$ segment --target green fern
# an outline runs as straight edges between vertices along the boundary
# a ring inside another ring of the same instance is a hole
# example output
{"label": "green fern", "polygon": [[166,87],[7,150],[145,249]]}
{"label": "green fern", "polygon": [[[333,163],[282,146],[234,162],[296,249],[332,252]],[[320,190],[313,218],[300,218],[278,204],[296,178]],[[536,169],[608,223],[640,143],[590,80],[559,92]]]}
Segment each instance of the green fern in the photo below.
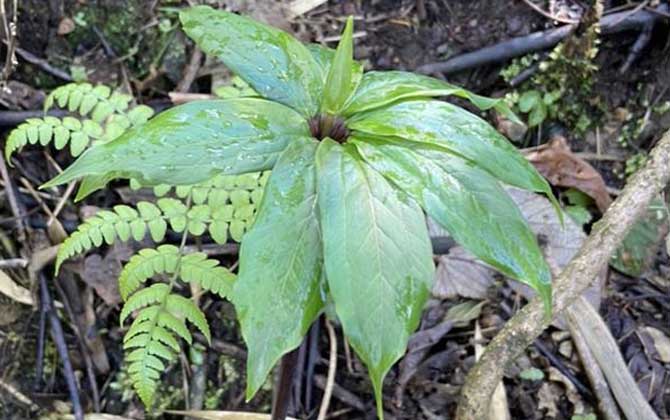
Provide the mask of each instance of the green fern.
{"label": "green fern", "polygon": [[45,100],[45,111],[56,104],[81,118],[67,116],[62,119],[50,116],[28,119],[11,132],[5,145],[5,157],[8,162],[13,153],[28,144],[47,146],[52,142],[57,150],[61,150],[69,143],[71,156],[77,156],[95,142],[107,142],[117,137],[130,127],[143,124],[155,113],[150,107],[142,105],[131,108],[129,106],[132,97],[116,92],[112,93],[111,89],[104,85],[93,86],[87,83],[71,83],[55,89]]}
{"label": "green fern", "polygon": [[44,104],[45,111],[56,105],[61,108],[66,109],[70,112],[86,116],[91,112],[91,117],[94,121],[101,122],[114,113],[124,113],[129,107],[132,100],[132,96],[112,91],[108,86],[103,85],[93,86],[88,83],[71,83],[59,87],[52,91],[47,97]]}
{"label": "green fern", "polygon": [[203,253],[195,253],[182,255],[178,247],[171,245],[161,245],[155,249],[151,248],[141,250],[128,261],[121,273],[119,279],[119,288],[121,296],[124,300],[150,278],[157,274],[173,274],[178,271],[180,278],[186,282],[192,282],[200,285],[203,289],[219,295],[222,299],[229,295],[235,276],[219,264],[217,260],[210,259]]}
{"label": "green fern", "polygon": [[70,146],[70,153],[74,156],[78,156],[88,147],[92,140],[102,138],[105,133],[103,127],[95,121],[86,119],[81,121],[72,117],[64,117],[63,119],[47,116],[43,118],[32,118],[21,124],[9,134],[5,149],[5,158],[9,161],[12,154],[27,144],[38,144],[45,146],[53,142],[56,149],[61,151],[69,142]]}
{"label": "green fern", "polygon": [[61,265],[65,260],[94,247],[98,247],[105,243],[109,245],[113,244],[118,237],[121,241],[127,241],[131,238],[137,241],[142,240],[148,231],[155,242],[159,242],[164,239],[167,229],[167,224],[162,211],[155,204],[148,202],[138,202],[137,209],[124,205],[114,206],[113,211],[102,210],[78,226],[77,230],[62,243],[59,249],[56,262],[56,271],[58,271]]}
{"label": "green fern", "polygon": [[186,319],[192,324],[210,341],[212,337],[205,316],[193,301],[180,295],[171,293],[171,285],[157,283],[132,295],[126,302],[121,314],[121,324],[133,310],[141,310],[124,338],[125,361],[129,364],[128,371],[134,387],[146,407],[152,405],[160,376],[166,369],[166,363],[172,362],[180,350],[180,346],[175,336],[184,339],[188,344],[192,344],[192,337],[185,323]]}
{"label": "green fern", "polygon": [[[236,176],[217,176],[206,182],[190,186],[179,186],[175,187],[164,185],[154,186],[154,194],[160,197],[172,192],[179,198],[191,197],[194,204],[199,205],[207,205],[210,210],[210,222],[208,230],[213,240],[220,244],[226,243],[229,237],[235,241],[240,242],[244,234],[253,223],[270,171],[259,173],[252,173]],[[199,210],[203,215],[205,210]],[[139,187],[136,182],[135,187]]]}

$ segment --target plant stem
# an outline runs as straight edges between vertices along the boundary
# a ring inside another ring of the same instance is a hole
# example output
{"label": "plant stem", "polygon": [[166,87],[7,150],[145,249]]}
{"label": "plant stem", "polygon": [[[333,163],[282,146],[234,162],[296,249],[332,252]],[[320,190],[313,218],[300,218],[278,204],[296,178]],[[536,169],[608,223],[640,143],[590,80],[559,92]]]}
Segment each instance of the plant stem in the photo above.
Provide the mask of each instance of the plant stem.
{"label": "plant stem", "polygon": [[278,376],[275,383],[272,408],[271,420],[284,420],[287,416],[290,401],[291,391],[295,374],[295,369],[298,359],[299,348],[297,348],[281,357]]}

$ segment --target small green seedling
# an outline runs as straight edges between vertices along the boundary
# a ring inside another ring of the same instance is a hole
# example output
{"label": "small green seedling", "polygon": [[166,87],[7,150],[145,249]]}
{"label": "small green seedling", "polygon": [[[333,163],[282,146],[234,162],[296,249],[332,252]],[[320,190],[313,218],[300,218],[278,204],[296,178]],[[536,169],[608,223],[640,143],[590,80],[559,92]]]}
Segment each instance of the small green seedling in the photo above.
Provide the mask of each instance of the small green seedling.
{"label": "small green seedling", "polygon": [[[71,166],[44,187],[50,187],[84,177],[79,196],[84,196],[115,178],[135,178],[145,185],[168,184],[196,184],[217,176],[271,170],[254,223],[242,238],[239,273],[228,296],[234,303],[249,352],[247,367],[247,398],[253,398],[280,357],[299,346],[307,330],[327,305],[332,304],[349,342],[367,367],[374,387],[380,418],[383,379],[393,364],[404,354],[409,336],[419,324],[422,308],[430,292],[434,268],[424,212],[441,224],[460,244],[504,274],[528,284],[538,292],[549,309],[551,300],[550,273],[535,238],[514,203],[501,186],[501,182],[552,197],[549,185],[503,136],[481,119],[459,107],[430,98],[453,95],[467,99],[482,110],[493,108],[513,118],[502,101],[485,98],[434,78],[398,71],[364,73],[361,64],[353,60],[352,19],[348,20],[337,50],[302,44],[288,34],[245,17],[199,5],[181,12],[182,27],[204,52],[217,57],[261,96],[194,102],[172,108],[107,143],[88,148]],[[167,339],[148,350],[150,364],[161,367],[166,345],[176,345]],[[164,286],[151,286],[147,301],[137,300],[137,309],[170,292]],[[194,319],[196,326],[204,328],[203,319]],[[156,375],[156,369],[146,369],[147,374]],[[176,306],[186,303],[174,297]]]}

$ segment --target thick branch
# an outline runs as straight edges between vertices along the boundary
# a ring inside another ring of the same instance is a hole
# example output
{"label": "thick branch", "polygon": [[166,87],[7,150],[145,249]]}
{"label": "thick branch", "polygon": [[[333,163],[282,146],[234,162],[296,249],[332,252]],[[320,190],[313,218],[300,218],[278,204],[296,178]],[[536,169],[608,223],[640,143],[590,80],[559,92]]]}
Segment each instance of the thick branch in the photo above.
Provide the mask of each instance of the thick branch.
{"label": "thick branch", "polygon": [[[647,209],[650,202],[666,185],[670,180],[670,131],[667,131],[652,152],[648,163],[630,181],[599,222],[595,224],[591,234],[583,244],[580,250],[554,282],[553,297],[553,315],[557,316],[588,288],[635,222]],[[551,323],[544,315],[542,303],[539,299],[534,299],[509,320],[501,331],[488,345],[482,357],[469,373],[463,388],[457,414],[457,420],[476,420],[486,418],[489,402],[496,386],[503,377],[504,370]]]}

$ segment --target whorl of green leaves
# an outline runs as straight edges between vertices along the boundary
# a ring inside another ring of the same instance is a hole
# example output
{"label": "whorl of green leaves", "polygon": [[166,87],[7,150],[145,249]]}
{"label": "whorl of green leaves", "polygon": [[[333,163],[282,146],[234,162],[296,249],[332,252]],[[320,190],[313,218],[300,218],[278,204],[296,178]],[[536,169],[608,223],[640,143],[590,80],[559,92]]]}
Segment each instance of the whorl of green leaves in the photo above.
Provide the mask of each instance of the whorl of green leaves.
{"label": "whorl of green leaves", "polygon": [[[348,20],[337,50],[304,45],[289,34],[236,14],[197,5],[180,13],[183,30],[206,53],[218,58],[260,95],[256,97],[193,102],[172,108],[111,142],[89,149],[45,188],[92,176],[99,180],[84,191],[90,193],[114,178],[136,178],[147,184],[197,184],[218,175],[233,175],[272,170],[254,223],[241,244],[239,273],[232,296],[249,351],[247,370],[247,399],[256,393],[279,358],[296,348],[328,300],[332,302],[344,333],[370,373],[381,418],[383,380],[390,368],[405,352],[409,336],[417,326],[430,290],[434,268],[424,212],[441,224],[461,245],[505,274],[531,286],[543,300],[548,313],[551,309],[551,274],[534,235],[500,183],[548,195],[556,203],[548,183],[511,143],[479,116],[436,98],[458,95],[481,110],[493,109],[509,118],[515,118],[502,99],[487,99],[440,80],[405,72],[365,72],[353,58],[353,19]],[[200,197],[193,209],[164,215],[174,230],[204,231],[215,215]],[[230,215],[219,214],[221,221]]]}

